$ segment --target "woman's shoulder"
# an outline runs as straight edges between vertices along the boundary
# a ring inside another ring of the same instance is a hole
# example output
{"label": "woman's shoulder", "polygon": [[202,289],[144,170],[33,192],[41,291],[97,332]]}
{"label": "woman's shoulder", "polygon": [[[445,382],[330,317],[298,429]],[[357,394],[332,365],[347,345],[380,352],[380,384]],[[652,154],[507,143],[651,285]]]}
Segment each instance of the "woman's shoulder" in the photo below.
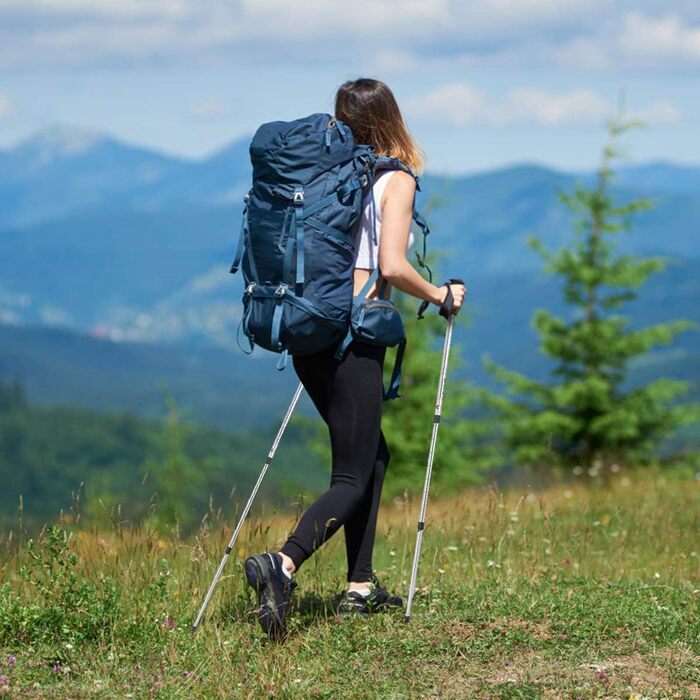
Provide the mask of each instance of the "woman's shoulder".
{"label": "woman's shoulder", "polygon": [[406,194],[414,195],[416,188],[416,181],[412,175],[400,169],[385,171],[387,175],[386,185],[383,191],[387,194],[390,193],[399,195]]}

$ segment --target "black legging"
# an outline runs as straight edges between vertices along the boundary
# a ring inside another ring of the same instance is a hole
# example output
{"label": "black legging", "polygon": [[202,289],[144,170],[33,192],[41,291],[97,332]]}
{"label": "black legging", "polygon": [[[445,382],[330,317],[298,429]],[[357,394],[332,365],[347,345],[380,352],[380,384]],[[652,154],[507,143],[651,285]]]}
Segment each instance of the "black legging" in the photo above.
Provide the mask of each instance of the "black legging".
{"label": "black legging", "polygon": [[294,368],[317,409],[329,428],[332,453],[332,469],[329,489],[307,509],[281,551],[291,558],[297,568],[344,524],[348,568],[347,581],[370,581],[372,574],[372,556],[381,491],[390,454],[380,426],[383,398],[383,365],[386,348],[353,341],[341,362],[334,358],[335,346],[313,354],[293,357]]}

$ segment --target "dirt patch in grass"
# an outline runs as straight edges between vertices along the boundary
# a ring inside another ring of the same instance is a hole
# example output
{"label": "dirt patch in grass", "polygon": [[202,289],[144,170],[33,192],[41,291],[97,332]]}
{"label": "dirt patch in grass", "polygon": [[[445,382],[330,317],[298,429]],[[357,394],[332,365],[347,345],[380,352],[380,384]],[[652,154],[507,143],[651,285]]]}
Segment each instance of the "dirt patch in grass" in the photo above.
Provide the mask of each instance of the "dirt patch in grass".
{"label": "dirt patch in grass", "polygon": [[476,664],[463,655],[441,668],[432,667],[434,684],[427,696],[431,698],[477,698],[487,700],[505,700],[511,698],[539,698],[550,700],[565,698],[649,698],[700,699],[700,686],[694,679],[700,659],[687,649],[668,649],[654,654],[601,657],[593,655],[585,662],[552,658],[540,652],[519,653],[488,664]]}
{"label": "dirt patch in grass", "polygon": [[547,623],[530,620],[524,620],[503,617],[492,622],[484,623],[483,627],[506,634],[510,631],[520,631],[525,633],[535,639],[540,640],[550,639],[554,634]]}

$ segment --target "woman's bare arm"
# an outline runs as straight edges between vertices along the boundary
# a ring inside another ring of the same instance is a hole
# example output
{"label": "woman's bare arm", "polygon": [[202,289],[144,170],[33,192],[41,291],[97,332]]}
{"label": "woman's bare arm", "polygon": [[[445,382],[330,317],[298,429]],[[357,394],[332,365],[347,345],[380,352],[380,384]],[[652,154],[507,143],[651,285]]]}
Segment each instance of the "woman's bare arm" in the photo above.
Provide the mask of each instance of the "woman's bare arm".
{"label": "woman's bare arm", "polygon": [[[398,171],[392,176],[386,187],[381,205],[382,219],[379,249],[379,264],[382,276],[399,289],[420,299],[439,305],[443,302],[447,294],[447,286],[438,287],[424,279],[415,269],[406,257],[409,233],[412,221],[413,207],[416,188],[414,177],[402,171]],[[461,307],[466,291],[462,285],[450,285],[453,295],[455,310]]]}

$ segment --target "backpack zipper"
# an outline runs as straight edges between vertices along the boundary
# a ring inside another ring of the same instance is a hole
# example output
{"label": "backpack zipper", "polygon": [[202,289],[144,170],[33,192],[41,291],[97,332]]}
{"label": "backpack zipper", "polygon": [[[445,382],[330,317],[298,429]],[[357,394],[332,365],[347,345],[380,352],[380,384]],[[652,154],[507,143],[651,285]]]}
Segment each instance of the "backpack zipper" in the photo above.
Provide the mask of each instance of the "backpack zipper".
{"label": "backpack zipper", "polygon": [[376,306],[383,306],[388,307],[393,309],[397,309],[396,305],[392,302],[388,300],[372,299],[368,299],[365,304],[361,304],[366,307],[371,305]]}

